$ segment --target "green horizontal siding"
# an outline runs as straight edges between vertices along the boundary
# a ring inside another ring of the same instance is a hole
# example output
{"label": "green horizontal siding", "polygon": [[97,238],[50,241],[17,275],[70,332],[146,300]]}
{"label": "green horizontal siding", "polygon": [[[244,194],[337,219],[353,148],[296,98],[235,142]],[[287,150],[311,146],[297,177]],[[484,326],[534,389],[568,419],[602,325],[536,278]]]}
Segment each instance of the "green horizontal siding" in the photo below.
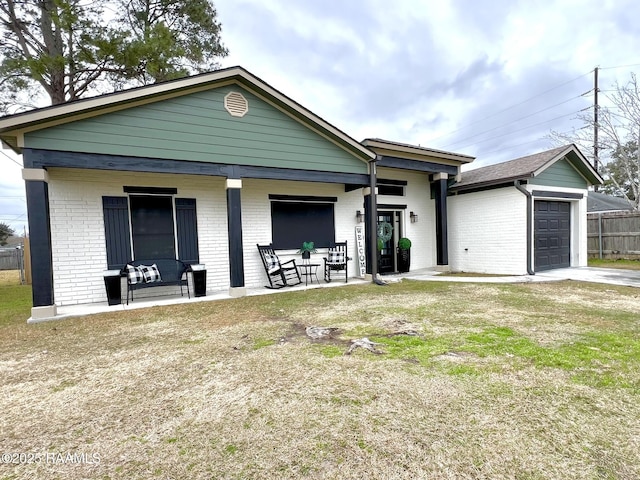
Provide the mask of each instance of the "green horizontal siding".
{"label": "green horizontal siding", "polygon": [[561,159],[545,170],[539,175],[530,181],[531,184],[561,187],[578,188],[582,189],[587,188],[588,184],[585,178],[581,176],[577,170],[565,159]]}
{"label": "green horizontal siding", "polygon": [[[259,98],[238,86],[226,86],[220,88],[132,108],[25,134],[25,146],[31,148],[180,160],[352,173],[367,173],[366,163]],[[233,117],[224,108],[224,96],[231,91],[240,91],[249,102],[249,112],[243,117]]]}

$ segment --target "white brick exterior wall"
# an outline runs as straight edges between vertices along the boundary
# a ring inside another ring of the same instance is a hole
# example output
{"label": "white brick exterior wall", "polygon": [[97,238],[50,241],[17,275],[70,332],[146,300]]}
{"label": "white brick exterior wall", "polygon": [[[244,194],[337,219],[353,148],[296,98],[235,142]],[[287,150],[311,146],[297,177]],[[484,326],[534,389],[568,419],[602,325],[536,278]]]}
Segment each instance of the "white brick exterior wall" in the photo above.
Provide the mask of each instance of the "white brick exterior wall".
{"label": "white brick exterior wall", "polygon": [[[49,191],[55,304],[60,305],[97,302],[106,302],[106,293],[102,274],[107,268],[106,250],[102,206],[102,196],[127,196],[123,191],[123,185],[166,187],[177,187],[179,197],[196,199],[200,262],[209,266],[207,273],[207,287],[219,286],[228,287],[229,281],[228,263],[218,259],[228,257],[226,199],[224,188],[224,179],[217,177],[114,172],[73,169],[49,169]],[[136,297],[163,293],[158,288],[136,292]]]}
{"label": "white brick exterior wall", "polygon": [[519,275],[527,273],[526,245],[526,196],[513,187],[510,187],[448,197],[449,265],[453,271],[484,273],[513,274]]}
{"label": "white brick exterior wall", "polygon": [[[272,243],[271,220],[271,209],[268,194],[325,196],[338,197],[338,201],[335,205],[335,241],[348,241],[348,255],[354,259],[348,264],[350,277],[355,276],[357,268],[356,259],[355,229],[356,223],[356,210],[364,211],[364,201],[361,188],[351,192],[345,192],[343,184],[329,184],[306,182],[255,180],[243,179],[242,198],[243,244],[244,252],[245,284],[248,287],[258,287],[269,284],[255,244],[268,244]],[[299,261],[301,257],[295,250],[277,251],[282,262],[292,258]],[[322,258],[326,253],[326,249],[319,249],[317,254],[311,254],[311,263],[323,264]],[[318,277],[322,279],[321,266],[318,270]]]}
{"label": "white brick exterior wall", "polygon": [[[103,274],[107,268],[106,247],[103,221],[102,196],[126,196],[122,189],[124,185],[177,188],[179,198],[196,198],[197,219],[200,262],[207,265],[207,291],[226,291],[229,287],[228,244],[225,182],[221,177],[136,173],[54,168],[49,170],[49,197],[50,203],[55,303],[59,305],[99,302],[107,302]],[[349,277],[357,276],[355,231],[357,210],[364,212],[364,200],[361,188],[346,193],[342,184],[243,179],[241,188],[245,282],[246,287],[260,287],[267,283],[263,267],[257,252],[256,244],[268,244],[272,241],[269,194],[330,196],[339,198],[335,208],[336,241],[348,241],[349,249],[348,255],[354,259],[349,264]],[[382,178],[408,181],[405,197],[379,196],[378,203],[404,205],[404,234],[412,240],[412,270],[435,265],[435,206],[429,195],[428,175],[380,168],[378,174]],[[159,288],[136,291],[136,297],[151,296],[166,293]],[[280,252],[283,261],[292,258],[300,259],[300,255],[292,251]],[[326,250],[322,248],[311,260],[321,264]],[[412,224],[409,218],[410,210],[419,215],[419,221]]]}

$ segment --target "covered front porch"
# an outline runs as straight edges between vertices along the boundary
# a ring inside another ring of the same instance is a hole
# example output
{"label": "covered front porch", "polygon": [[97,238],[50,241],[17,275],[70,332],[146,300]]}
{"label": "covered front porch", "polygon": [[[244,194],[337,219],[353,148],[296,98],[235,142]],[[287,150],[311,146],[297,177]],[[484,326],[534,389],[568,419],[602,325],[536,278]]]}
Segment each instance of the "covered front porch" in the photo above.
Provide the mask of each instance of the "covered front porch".
{"label": "covered front porch", "polygon": [[[208,302],[230,300],[238,297],[232,296],[226,288],[225,290],[208,290],[206,296],[188,298],[187,295],[182,296],[178,294],[150,296],[140,298],[128,304],[110,305],[106,302],[87,303],[61,306],[57,307],[55,316],[29,318],[26,323],[36,323],[88,316],[119,311],[134,311],[148,308],[170,306],[197,304]],[[260,287],[246,288],[246,296],[252,296],[275,295],[290,292],[301,292],[321,288],[337,288],[371,283],[360,278],[352,278],[348,284],[341,282],[321,283],[302,284],[277,290]]]}

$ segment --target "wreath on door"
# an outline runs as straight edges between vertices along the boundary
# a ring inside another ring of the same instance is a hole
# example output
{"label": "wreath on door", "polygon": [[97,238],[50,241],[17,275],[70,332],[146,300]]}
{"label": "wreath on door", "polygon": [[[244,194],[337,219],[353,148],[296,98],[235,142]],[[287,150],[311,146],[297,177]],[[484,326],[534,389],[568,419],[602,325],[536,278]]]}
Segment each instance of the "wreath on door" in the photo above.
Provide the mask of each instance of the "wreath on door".
{"label": "wreath on door", "polygon": [[389,241],[392,237],[393,226],[390,223],[386,222],[382,222],[378,224],[377,231],[377,236],[384,242],[385,242]]}

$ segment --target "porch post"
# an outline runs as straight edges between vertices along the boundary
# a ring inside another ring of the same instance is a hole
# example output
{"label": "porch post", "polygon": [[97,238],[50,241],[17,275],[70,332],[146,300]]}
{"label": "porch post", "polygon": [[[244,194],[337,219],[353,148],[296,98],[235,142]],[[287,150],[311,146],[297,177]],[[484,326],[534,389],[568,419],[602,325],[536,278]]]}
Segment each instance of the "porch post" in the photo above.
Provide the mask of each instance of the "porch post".
{"label": "porch post", "polygon": [[46,170],[38,168],[24,168],[22,174],[25,184],[30,242],[30,252],[32,271],[32,298],[33,302],[32,315],[32,320],[54,317],[56,313],[56,307],[54,303],[52,251],[50,220],[48,185],[49,178]]}
{"label": "porch post", "polygon": [[447,203],[448,173],[438,173],[433,175],[435,194],[436,224],[436,237],[437,263],[438,267],[448,267],[448,242],[447,219]]}
{"label": "porch post", "polygon": [[365,213],[365,239],[366,271],[365,280],[374,281],[378,273],[377,256],[377,204],[376,197],[377,193],[376,162],[377,158],[370,161],[369,166],[370,186],[363,189]]}
{"label": "porch post", "polygon": [[227,206],[228,226],[229,263],[230,275],[230,285],[229,294],[233,297],[245,296],[246,292],[244,276],[243,247],[242,230],[241,197],[242,179],[226,179]]}

